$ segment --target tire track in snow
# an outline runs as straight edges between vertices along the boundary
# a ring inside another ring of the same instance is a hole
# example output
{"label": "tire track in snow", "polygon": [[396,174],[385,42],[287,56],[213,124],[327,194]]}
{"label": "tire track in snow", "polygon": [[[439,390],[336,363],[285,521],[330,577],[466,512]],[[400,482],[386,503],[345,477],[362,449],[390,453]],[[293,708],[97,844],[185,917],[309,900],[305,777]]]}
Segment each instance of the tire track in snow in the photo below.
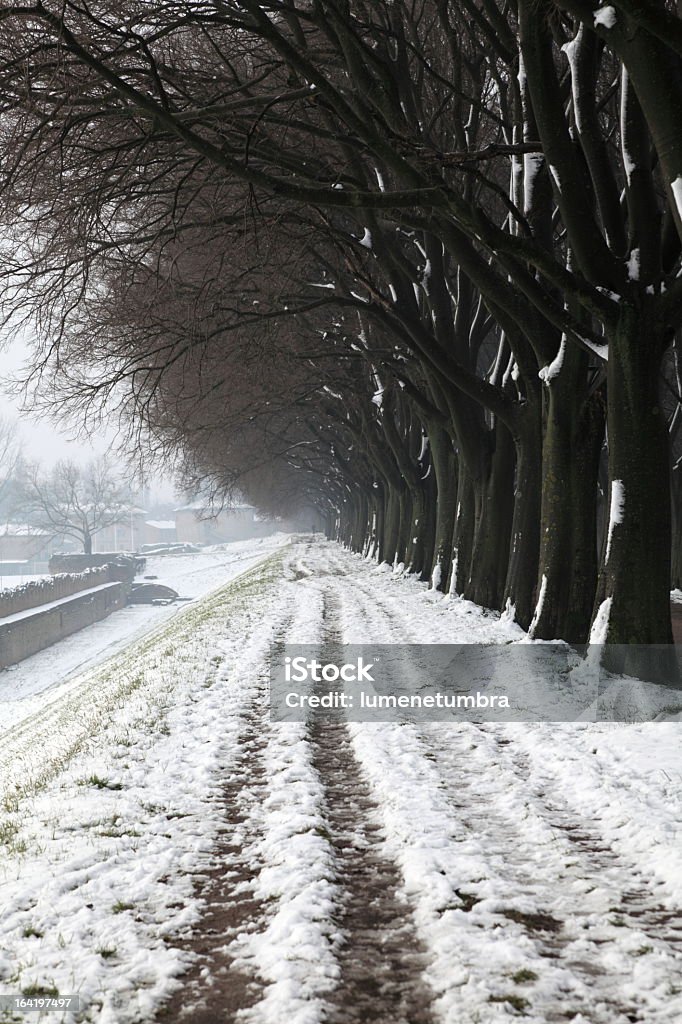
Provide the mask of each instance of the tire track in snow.
{"label": "tire track in snow", "polygon": [[[222,821],[213,856],[213,867],[203,876],[200,895],[204,908],[200,922],[179,948],[193,959],[193,963],[181,978],[181,989],[173,1001],[162,1006],[155,1019],[161,1024],[215,1024],[218,1015],[224,1024],[236,1021],[239,1014],[256,1006],[263,997],[265,982],[251,966],[242,963],[234,944],[238,936],[263,929],[269,910],[255,894],[256,879],[265,866],[256,851],[263,832],[260,810],[268,790],[265,755],[272,738],[272,727],[267,717],[268,672],[262,667],[254,678],[252,691],[243,712],[241,730],[237,741],[238,755],[223,786],[222,799],[216,810]],[[252,649],[245,652],[248,658],[264,658],[268,643],[281,641],[291,626],[292,614],[279,608]]]}
{"label": "tire track in snow", "polygon": [[[516,782],[494,748],[485,748],[491,730],[473,727],[461,732],[431,728],[424,737],[460,829],[462,850],[474,842],[482,853],[487,875],[466,882],[462,894],[470,928],[494,929],[501,941],[509,930],[532,940],[525,943],[528,967],[535,975],[520,986],[517,994],[527,1002],[527,1010],[543,1021],[563,1021],[579,1017],[593,1024],[626,1024],[630,1022],[676,1021],[676,1010],[661,1010],[661,991],[682,969],[682,959],[670,941],[670,915],[635,866],[626,862],[589,823],[552,796],[539,805],[529,783],[523,776]],[[628,903],[635,912],[628,921]]]}
{"label": "tire track in snow", "polygon": [[[312,762],[322,781],[326,794],[325,821],[337,865],[339,886],[341,891],[337,922],[343,937],[337,953],[340,969],[339,985],[329,997],[331,1007],[327,1019],[333,1024],[428,1024],[433,1020],[430,1008],[431,995],[423,978],[424,951],[416,935],[410,905],[402,890],[400,868],[388,858],[384,850],[377,809],[368,784],[354,755],[348,726],[344,722],[315,717],[309,726],[313,751]],[[338,607],[329,590],[324,588],[325,650],[332,655],[340,640],[337,625]]]}
{"label": "tire track in snow", "polygon": [[216,809],[224,821],[215,850],[214,865],[204,877],[201,894],[204,907],[201,922],[180,948],[194,958],[193,964],[183,977],[181,995],[160,1010],[156,1019],[164,1024],[191,1020],[193,1024],[215,1024],[217,1011],[225,1024],[235,1020],[239,1011],[252,1007],[262,994],[263,983],[238,966],[229,946],[230,940],[241,932],[250,930],[265,914],[265,908],[253,895],[253,880],[261,865],[245,855],[244,840],[254,809],[263,799],[266,787],[263,753],[266,741],[256,710],[245,719],[243,732],[239,740],[239,755],[230,778],[224,783],[222,803]]}
{"label": "tire track in snow", "polygon": [[[346,722],[314,716],[307,727],[312,749],[312,763],[324,787],[324,824],[334,856],[338,894],[335,909],[335,922],[340,934],[335,950],[339,966],[339,981],[327,997],[324,1018],[332,1024],[428,1024],[434,1020],[430,1007],[432,996],[424,977],[425,953],[414,928],[413,910],[404,892],[400,867],[388,857],[379,821],[380,815],[369,785],[354,754],[350,731]],[[334,593],[336,578],[348,576],[343,557],[332,558],[321,566],[317,549],[309,547],[294,565],[300,594],[313,592],[322,599],[323,630],[319,639],[327,655],[334,657],[341,638],[340,607]]]}
{"label": "tire track in snow", "polygon": [[313,1024],[326,1018],[326,996],[335,985],[338,973],[334,950],[337,937],[333,911],[336,897],[333,856],[322,827],[322,787],[311,763],[312,750],[304,724],[271,722],[268,714],[269,646],[278,642],[318,642],[322,623],[321,601],[301,602],[294,582],[301,578],[298,559],[291,553],[285,560],[279,587],[279,620],[269,616],[263,621],[259,644],[245,653],[244,663],[259,674],[241,735],[238,767],[225,786],[223,842],[216,848],[215,865],[206,890],[207,911],[191,942],[199,956],[172,1011],[158,1015],[159,1024],[170,1021],[212,1024],[218,1019],[227,1024],[238,1020],[262,1024]]}

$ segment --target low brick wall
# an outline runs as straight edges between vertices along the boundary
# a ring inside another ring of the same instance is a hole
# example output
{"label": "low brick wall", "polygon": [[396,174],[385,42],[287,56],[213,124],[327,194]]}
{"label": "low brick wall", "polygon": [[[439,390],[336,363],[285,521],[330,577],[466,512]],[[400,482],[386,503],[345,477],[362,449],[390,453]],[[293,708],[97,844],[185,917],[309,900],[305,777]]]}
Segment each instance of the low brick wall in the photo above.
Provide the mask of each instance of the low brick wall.
{"label": "low brick wall", "polygon": [[92,589],[54,601],[41,607],[18,612],[0,620],[0,669],[14,664],[91,624],[104,618],[126,604],[126,586],[119,582],[107,582]]}
{"label": "low brick wall", "polygon": [[76,573],[54,575],[51,578],[28,582],[19,587],[10,588],[0,591],[0,621],[7,616],[62,599],[103,584],[120,580],[120,576],[113,571],[113,567],[108,565]]}

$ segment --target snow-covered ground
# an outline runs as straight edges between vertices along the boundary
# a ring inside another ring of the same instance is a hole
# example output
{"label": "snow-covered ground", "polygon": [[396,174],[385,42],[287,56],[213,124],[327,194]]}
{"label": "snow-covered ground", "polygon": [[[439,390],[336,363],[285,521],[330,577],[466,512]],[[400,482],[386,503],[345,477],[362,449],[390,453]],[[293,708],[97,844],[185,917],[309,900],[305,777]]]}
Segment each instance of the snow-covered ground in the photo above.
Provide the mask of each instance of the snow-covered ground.
{"label": "snow-covered ground", "polygon": [[[525,640],[518,627],[464,601],[448,599],[318,539],[282,547],[228,586],[197,602],[101,663],[41,695],[41,707],[0,738],[0,991],[80,993],[83,1010],[54,1020],[126,1024],[153,1020],[161,1003],[174,998],[163,1019],[208,1020],[246,1020],[256,1024],[390,1024],[500,1024],[518,1015],[535,1024],[572,1019],[580,1024],[673,1023],[682,1019],[682,856],[680,723],[616,724],[274,723],[267,712],[268,659],[270,643],[511,643]],[[218,905],[220,927],[199,936]],[[225,1010],[225,985],[238,1005]]]}

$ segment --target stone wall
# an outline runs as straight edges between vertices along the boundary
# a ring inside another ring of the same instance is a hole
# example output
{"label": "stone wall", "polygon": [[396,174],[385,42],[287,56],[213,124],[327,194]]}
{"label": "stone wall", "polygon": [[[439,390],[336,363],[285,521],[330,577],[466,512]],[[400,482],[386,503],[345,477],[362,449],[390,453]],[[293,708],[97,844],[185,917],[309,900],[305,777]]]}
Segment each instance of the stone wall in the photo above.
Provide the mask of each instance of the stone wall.
{"label": "stone wall", "polygon": [[89,625],[106,617],[126,604],[126,586],[119,582],[106,582],[92,589],[54,601],[41,607],[17,612],[0,620],[0,669],[15,664],[35,653]]}

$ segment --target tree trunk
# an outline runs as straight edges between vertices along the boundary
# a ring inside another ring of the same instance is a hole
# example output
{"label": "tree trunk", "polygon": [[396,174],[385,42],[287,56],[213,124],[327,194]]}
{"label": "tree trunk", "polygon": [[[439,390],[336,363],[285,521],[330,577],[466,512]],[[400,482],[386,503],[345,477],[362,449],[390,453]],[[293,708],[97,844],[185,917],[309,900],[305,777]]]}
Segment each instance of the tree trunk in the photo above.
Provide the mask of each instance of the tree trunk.
{"label": "tree trunk", "polygon": [[380,560],[381,542],[383,535],[383,520],[385,504],[378,488],[375,487],[371,503],[371,542],[368,548],[368,556],[374,560]]}
{"label": "tree trunk", "polygon": [[368,522],[369,508],[366,496],[361,490],[356,496],[353,505],[351,544],[352,549],[357,552],[362,552],[364,548],[366,539],[368,535]]}
{"label": "tree trunk", "polygon": [[409,571],[421,575],[425,563],[426,551],[426,539],[428,531],[429,519],[427,508],[427,500],[424,488],[410,489],[411,516],[407,548],[406,565]]}
{"label": "tree trunk", "polygon": [[407,487],[404,486],[399,493],[399,525],[395,556],[395,563],[405,565],[410,537],[412,514],[412,502],[410,493]]}
{"label": "tree trunk", "polygon": [[434,555],[438,497],[437,484],[433,465],[431,461],[428,475],[424,481],[425,501],[425,521],[423,535],[423,558],[420,570],[420,577],[422,581],[430,581]]}
{"label": "tree trunk", "polygon": [[588,637],[597,577],[596,516],[597,475],[603,432],[603,422],[598,397],[589,398],[587,392],[587,363],[585,354],[574,348],[566,349],[561,369],[546,387],[547,412],[543,449],[543,478],[537,601],[530,629],[530,636],[547,640],[562,639],[574,643],[585,643]]}
{"label": "tree trunk", "polygon": [[541,422],[539,409],[530,401],[519,424],[515,439],[516,451],[516,465],[513,515],[510,553],[505,590],[505,608],[525,630],[531,623],[534,607],[534,593],[537,580],[539,549],[539,525],[542,478]]}
{"label": "tree trunk", "polygon": [[599,565],[597,535],[598,476],[604,436],[604,408],[601,395],[594,395],[589,399],[578,426],[578,435],[572,469],[573,481],[572,489],[579,512],[573,520],[572,575],[569,601],[562,638],[571,643],[584,643],[588,640],[592,609],[594,605]]}
{"label": "tree trunk", "polygon": [[384,505],[385,503],[383,540],[381,554],[381,560],[393,566],[396,558],[400,521],[400,507],[399,492],[387,482],[385,488]]}
{"label": "tree trunk", "polygon": [[434,548],[431,571],[431,581],[433,589],[447,590],[452,560],[453,536],[456,513],[457,483],[457,466],[450,438],[446,431],[439,427],[434,427],[429,432],[433,469],[437,486],[437,505],[434,532]]}
{"label": "tree trunk", "polygon": [[498,610],[502,608],[505,579],[507,570],[513,510],[514,448],[512,438],[506,426],[497,419],[494,431],[494,450],[490,458],[487,478],[480,487],[480,507],[478,511],[472,556],[470,576],[464,592],[466,598],[482,606]]}
{"label": "tree trunk", "polygon": [[682,586],[682,466],[678,465],[672,470],[672,520],[673,524],[672,539],[671,587],[679,590]]}
{"label": "tree trunk", "polygon": [[663,349],[663,328],[653,312],[654,302],[641,295],[639,306],[622,302],[618,329],[610,340],[608,368],[609,511],[606,547],[602,569],[604,599],[596,609],[590,642],[624,645],[672,644],[669,589],[671,540],[670,473],[666,416],[659,401],[659,375]]}
{"label": "tree trunk", "polygon": [[451,581],[447,591],[462,594],[469,580],[472,554],[475,522],[475,500],[472,479],[460,457],[458,473],[457,506],[453,536],[453,548],[451,576],[454,572],[454,580]]}

